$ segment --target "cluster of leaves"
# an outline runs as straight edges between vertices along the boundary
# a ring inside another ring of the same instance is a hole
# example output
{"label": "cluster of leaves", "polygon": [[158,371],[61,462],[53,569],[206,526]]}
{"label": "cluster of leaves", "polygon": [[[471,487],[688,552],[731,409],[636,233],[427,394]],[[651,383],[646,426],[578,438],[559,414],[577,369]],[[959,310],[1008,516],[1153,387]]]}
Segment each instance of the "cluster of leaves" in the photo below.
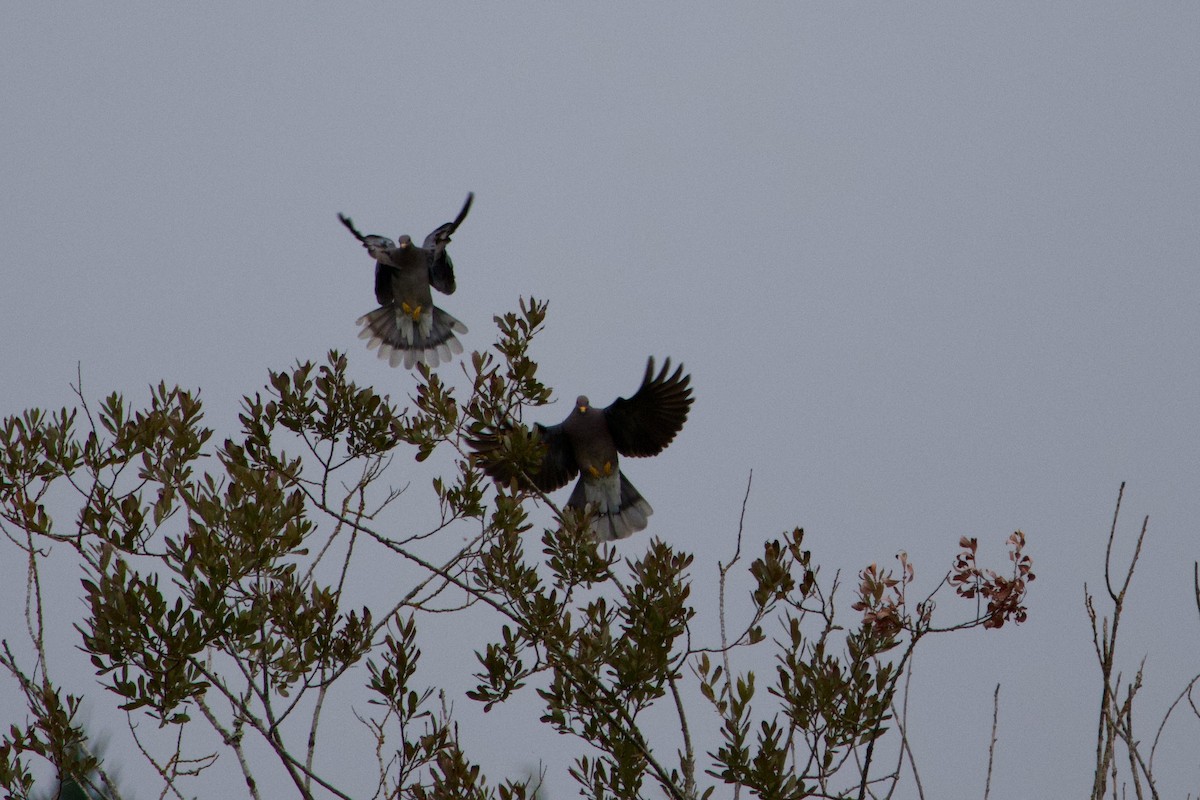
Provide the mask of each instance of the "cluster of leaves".
{"label": "cluster of leaves", "polygon": [[[477,687],[467,694],[490,707],[509,699],[535,676],[547,672],[547,679],[537,691],[546,707],[541,719],[563,733],[578,736],[602,752],[599,757],[578,759],[570,773],[599,796],[638,796],[647,771],[669,792],[679,783],[679,774],[658,761],[639,724],[640,717],[678,680],[687,652],[676,646],[694,612],[687,602],[691,589],[686,572],[692,558],[653,540],[644,555],[627,563],[628,578],[622,579],[612,570],[618,560],[612,547],[599,551],[587,537],[586,519],[568,514],[567,524],[542,536],[543,550],[552,569],[548,579],[524,557],[520,535],[505,535],[487,551],[473,577],[480,592],[496,600],[507,618],[498,640],[481,652]],[[594,591],[588,600],[579,596],[604,584],[614,586],[618,597],[615,602]]]}
{"label": "cluster of leaves", "polygon": [[71,695],[64,695],[48,681],[34,682],[20,671],[11,652],[6,647],[0,663],[18,679],[33,720],[24,726],[11,725],[0,744],[0,783],[12,796],[27,797],[33,795],[34,777],[21,754],[33,754],[55,766],[60,787],[70,787],[76,797],[105,797],[109,777],[100,771],[100,760],[87,748],[87,737],[78,720],[82,698]]}
{"label": "cluster of leaves", "polygon": [[1010,618],[1019,624],[1027,619],[1026,598],[1029,584],[1037,578],[1032,571],[1032,559],[1024,552],[1025,539],[1024,532],[1016,531],[1008,538],[1009,558],[1013,565],[1012,576],[999,575],[995,571],[979,569],[976,562],[977,539],[964,537],[959,542],[963,549],[956,558],[948,581],[962,598],[973,599],[977,597],[987,600],[986,614],[983,623],[984,628],[1001,628]]}
{"label": "cluster of leaves", "polygon": [[[834,621],[837,581],[823,587],[800,529],[767,543],[750,567],[752,612],[736,638],[724,636],[724,580],[729,564],[722,568],[722,635],[707,648],[692,642],[691,555],[651,538],[626,559],[587,536],[587,520],[515,480],[492,491],[465,444],[484,430],[508,432],[499,455],[514,475],[534,469],[542,447],[520,424],[527,410],[552,400],[528,348],[545,323],[546,304],[522,301],[519,311],[496,318],[499,336],[492,352],[471,354],[461,387],[420,366],[408,409],[351,380],[344,355],[270,374],[264,389],[243,399],[239,433],[212,448],[198,395],[159,385],[145,409],[130,412],[115,393],[93,414],[80,392],[81,409],[9,417],[0,428],[0,526],[26,561],[30,584],[26,612],[34,666],[26,670],[9,651],[0,665],[23,684],[32,723],[0,737],[0,783],[16,798],[30,795],[27,757],[41,757],[72,775],[91,775],[100,765],[73,719],[78,700],[61,696],[47,675],[40,575],[49,547],[68,547],[81,560],[86,615],[77,626],[97,676],[130,718],[130,732],[167,790],[182,797],[184,781],[208,769],[217,753],[185,744],[184,731],[205,727],[233,752],[251,797],[259,797],[263,760],[247,758],[247,737],[275,756],[274,771],[292,782],[299,797],[355,794],[313,767],[326,698],[365,672],[369,713],[358,717],[375,740],[376,796],[390,798],[532,798],[538,778],[490,783],[463,750],[442,688],[421,683],[421,623],[433,615],[483,609],[496,623],[494,638],[479,644],[472,697],[485,710],[532,691],[541,705],[540,721],[580,741],[581,753],[568,769],[587,797],[641,797],[650,785],[675,798],[698,797],[703,776],[768,797],[834,796],[834,782],[850,772],[848,793],[898,775],[872,775],[873,748],[889,729],[897,685],[913,647],[932,627],[932,601],[909,613],[903,597],[914,571],[902,556],[900,579],[872,565],[860,573],[855,622],[848,631]],[[1019,541],[1012,580],[975,569],[973,550],[950,580],[989,599],[988,612],[956,627],[1024,616],[1025,584],[1033,579]],[[441,452],[454,458],[450,473],[430,477],[439,520],[421,529],[386,479]],[[407,577],[383,603],[352,605],[352,587],[363,566],[385,559]],[[743,648],[773,648],[772,712],[756,700],[756,674],[734,670],[732,656]],[[692,741],[694,697],[706,698],[718,719],[720,744],[702,768]],[[665,702],[679,720],[677,737],[647,734],[650,710]],[[556,518],[532,554],[530,511],[539,502]],[[74,527],[60,530],[49,509],[73,494],[80,504]],[[133,721],[146,715],[177,734],[150,741]],[[766,623],[779,624],[780,636],[768,640]]]}
{"label": "cluster of leaves", "polygon": [[[722,717],[724,742],[716,754],[716,768],[710,772],[728,783],[744,785],[763,797],[802,797],[829,794],[831,782],[859,744],[870,744],[885,731],[898,668],[881,657],[899,644],[895,631],[882,631],[865,620],[839,642],[833,606],[820,587],[810,551],[803,549],[803,530],[796,529],[782,539],[766,543],[763,556],[750,567],[759,583],[752,596],[756,605],[755,621],[777,613],[784,633],[777,643],[775,681],[768,690],[778,704],[778,711],[754,725],[755,673],[730,676],[727,659],[718,664],[704,654],[696,662],[702,692]],[[753,644],[763,639],[756,623],[747,640]],[[812,617],[817,623],[813,631],[806,622]]]}

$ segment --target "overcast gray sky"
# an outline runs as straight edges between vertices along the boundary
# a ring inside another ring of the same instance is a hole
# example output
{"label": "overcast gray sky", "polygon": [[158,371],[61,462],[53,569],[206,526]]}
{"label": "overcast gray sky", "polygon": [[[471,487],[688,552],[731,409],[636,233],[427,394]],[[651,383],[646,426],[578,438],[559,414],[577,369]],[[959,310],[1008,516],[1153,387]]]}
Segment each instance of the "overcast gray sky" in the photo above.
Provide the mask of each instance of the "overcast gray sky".
{"label": "overcast gray sky", "polygon": [[[350,353],[356,377],[402,397],[412,376],[375,360],[356,338],[355,318],[372,307],[371,264],[334,216],[345,211],[367,232],[421,237],[456,213],[469,190],[477,201],[452,246],[460,290],[437,302],[469,326],[468,350],[491,342],[491,318],[530,294],[551,299],[550,326],[535,348],[546,380],[568,398],[586,392],[598,405],[635,389],[648,354],[682,359],[693,376],[697,403],[680,437],[661,457],[625,469],[656,509],[649,530],[621,545],[633,555],[654,535],[696,554],[696,600],[711,614],[716,559],[729,556],[748,472],[755,470],[746,531],[753,543],[800,524],[823,568],[848,574],[907,549],[927,591],[949,565],[960,535],[980,536],[984,559],[1002,568],[1006,534],[1024,529],[1037,573],[1027,625],[930,643],[916,661],[914,742],[929,797],[981,796],[993,685],[1004,683],[993,798],[1079,796],[1089,784],[1099,686],[1081,590],[1102,580],[1103,547],[1119,482],[1127,480],[1126,535],[1149,513],[1151,534],[1131,602],[1125,671],[1146,652],[1145,731],[1200,665],[1200,629],[1189,585],[1199,545],[1200,269],[1200,6],[1190,3],[358,4],[346,7],[216,2],[201,4],[6,4],[0,14],[0,230],[3,242],[1,413],[69,403],[78,362],[90,399],[117,389],[140,401],[159,380],[202,389],[212,426],[232,433],[238,401],[275,370],[336,348]],[[1171,794],[1197,791],[1197,721],[1178,719],[1166,731],[1178,743],[1155,762]],[[0,636],[20,638],[20,620],[7,619]],[[0,699],[1,723],[18,711]]]}

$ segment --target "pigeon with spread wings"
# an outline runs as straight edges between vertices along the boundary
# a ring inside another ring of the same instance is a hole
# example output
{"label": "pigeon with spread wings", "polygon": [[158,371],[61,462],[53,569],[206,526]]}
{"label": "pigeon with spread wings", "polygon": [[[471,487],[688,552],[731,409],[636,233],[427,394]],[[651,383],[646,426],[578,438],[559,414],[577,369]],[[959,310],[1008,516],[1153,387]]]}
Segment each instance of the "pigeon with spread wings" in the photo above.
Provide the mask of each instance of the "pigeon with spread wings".
{"label": "pigeon with spread wings", "polygon": [[[641,386],[631,398],[620,398],[604,409],[593,408],[586,396],[578,397],[568,418],[554,426],[535,425],[532,431],[511,428],[506,432],[487,431],[476,435],[470,442],[483,469],[496,480],[548,492],[559,489],[577,475],[581,475],[566,506],[591,512],[591,533],[599,541],[623,538],[646,527],[652,508],[619,469],[619,455],[637,457],[657,455],[669,444],[684,425],[693,400],[689,374],[684,374],[682,364],[671,374],[669,358],[656,376],[653,361],[650,357]],[[526,471],[503,456],[504,438],[515,434],[530,437],[545,446],[540,463]]]}
{"label": "pigeon with spread wings", "polygon": [[427,236],[422,247],[417,247],[408,235],[401,236],[398,243],[381,236],[360,234],[348,216],[339,214],[338,218],[362,244],[376,262],[375,295],[380,307],[360,317],[357,322],[362,328],[358,338],[368,339],[368,349],[378,347],[378,355],[397,367],[402,361],[406,369],[423,362],[433,367],[464,350],[455,334],[468,332],[466,326],[444,310],[433,305],[431,288],[450,295],[456,290],[452,261],[445,249],[454,232],[466,217],[473,200],[473,193],[469,193],[462,209],[454,221],[443,224]]}

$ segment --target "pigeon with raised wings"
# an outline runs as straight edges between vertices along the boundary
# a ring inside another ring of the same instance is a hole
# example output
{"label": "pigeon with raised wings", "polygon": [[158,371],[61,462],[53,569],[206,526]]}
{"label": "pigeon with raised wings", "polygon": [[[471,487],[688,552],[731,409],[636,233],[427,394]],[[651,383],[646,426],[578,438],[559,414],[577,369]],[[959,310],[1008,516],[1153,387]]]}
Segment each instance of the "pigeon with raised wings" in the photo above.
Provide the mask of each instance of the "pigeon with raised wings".
{"label": "pigeon with raised wings", "polygon": [[[548,492],[559,489],[577,475],[581,475],[566,505],[591,513],[591,534],[599,541],[624,538],[645,528],[653,509],[619,469],[619,456],[643,457],[657,455],[673,440],[686,421],[693,400],[689,377],[680,365],[672,374],[668,358],[656,376],[653,357],[649,359],[641,386],[631,398],[619,398],[605,409],[594,408],[586,396],[578,397],[569,416],[560,424],[551,426],[535,425],[532,431],[514,428],[499,432],[486,431],[469,440],[483,469],[496,480]],[[503,458],[504,438],[514,434],[530,437],[545,446],[541,461],[530,471]]]}
{"label": "pigeon with raised wings", "polygon": [[464,350],[455,333],[467,333],[466,326],[444,310],[433,305],[431,288],[450,295],[456,290],[453,264],[446,248],[453,234],[466,217],[473,200],[473,193],[469,193],[462,209],[454,221],[443,224],[426,237],[423,246],[417,247],[408,235],[402,235],[397,244],[386,237],[360,234],[348,216],[339,213],[338,218],[362,244],[376,262],[375,295],[380,307],[360,317],[357,322],[361,327],[359,338],[368,339],[368,349],[378,347],[378,357],[388,359],[391,366],[398,366],[402,361],[406,369],[423,362],[433,367]]}

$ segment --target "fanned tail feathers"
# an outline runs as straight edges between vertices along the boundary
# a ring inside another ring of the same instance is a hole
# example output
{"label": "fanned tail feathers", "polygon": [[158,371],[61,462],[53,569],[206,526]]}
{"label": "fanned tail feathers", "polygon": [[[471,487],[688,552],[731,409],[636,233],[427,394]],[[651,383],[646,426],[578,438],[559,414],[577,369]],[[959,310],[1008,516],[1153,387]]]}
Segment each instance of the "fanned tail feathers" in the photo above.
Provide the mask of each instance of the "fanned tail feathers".
{"label": "fanned tail feathers", "polygon": [[619,470],[616,475],[598,479],[580,477],[567,503],[568,507],[585,510],[592,514],[591,533],[598,542],[624,538],[645,528],[653,509]]}
{"label": "fanned tail feathers", "polygon": [[433,367],[443,362],[449,362],[454,356],[463,352],[463,346],[454,334],[467,332],[467,327],[447,312],[435,306],[430,313],[423,314],[416,322],[407,314],[388,304],[361,316],[356,323],[361,326],[359,338],[368,340],[368,349],[378,348],[379,358],[388,360],[393,367],[403,364],[406,370],[421,362]]}

